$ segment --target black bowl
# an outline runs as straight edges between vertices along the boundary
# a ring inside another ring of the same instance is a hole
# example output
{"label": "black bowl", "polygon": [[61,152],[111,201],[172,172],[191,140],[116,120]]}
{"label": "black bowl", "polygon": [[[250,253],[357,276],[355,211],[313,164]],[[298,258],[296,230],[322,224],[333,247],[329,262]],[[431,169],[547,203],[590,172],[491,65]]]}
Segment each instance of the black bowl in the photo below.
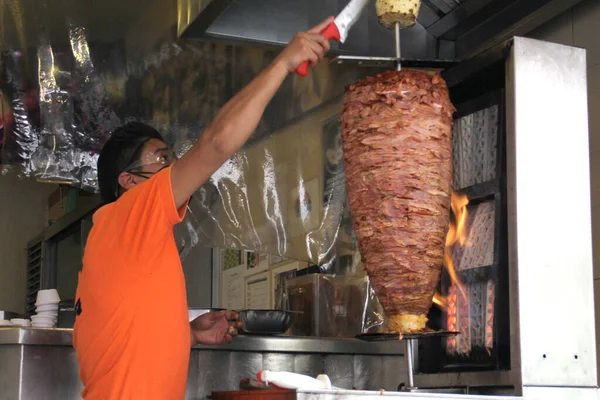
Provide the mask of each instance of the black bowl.
{"label": "black bowl", "polygon": [[290,312],[279,310],[243,310],[239,312],[240,320],[243,325],[241,330],[245,333],[252,334],[272,335],[285,333],[291,326],[293,322],[293,314]]}

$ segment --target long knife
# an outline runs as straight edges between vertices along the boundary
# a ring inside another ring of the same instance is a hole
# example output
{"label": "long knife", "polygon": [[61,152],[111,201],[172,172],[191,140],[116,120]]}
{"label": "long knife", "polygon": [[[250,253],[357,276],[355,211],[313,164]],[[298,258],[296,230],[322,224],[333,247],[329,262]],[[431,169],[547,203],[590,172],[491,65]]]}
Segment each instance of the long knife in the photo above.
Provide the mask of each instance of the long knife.
{"label": "long knife", "polygon": [[[338,16],[321,32],[328,40],[335,40],[341,43],[344,43],[352,26],[353,26],[360,17],[364,9],[371,0],[351,0]],[[305,76],[308,74],[309,62],[307,61],[297,67],[296,72],[301,76]]]}

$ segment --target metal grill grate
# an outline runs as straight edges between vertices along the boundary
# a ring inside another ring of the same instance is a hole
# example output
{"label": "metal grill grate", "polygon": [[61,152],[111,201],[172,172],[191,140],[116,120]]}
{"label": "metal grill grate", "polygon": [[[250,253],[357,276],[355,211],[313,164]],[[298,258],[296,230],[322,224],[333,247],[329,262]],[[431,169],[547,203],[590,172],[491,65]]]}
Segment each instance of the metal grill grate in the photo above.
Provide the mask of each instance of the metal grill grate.
{"label": "metal grill grate", "polygon": [[493,265],[497,262],[494,258],[495,232],[495,205],[493,201],[489,201],[468,207],[468,212],[466,232],[467,242],[464,246],[455,246],[452,256],[455,267],[459,271]]}
{"label": "metal grill grate", "polygon": [[482,183],[496,178],[498,122],[499,114],[498,105],[481,110],[456,120],[453,127],[454,177],[453,185],[455,190]]}
{"label": "metal grill grate", "polygon": [[41,280],[43,256],[43,243],[41,239],[30,244],[27,250],[27,269],[26,292],[26,313],[33,314],[35,310],[35,304],[38,290],[41,288]]}

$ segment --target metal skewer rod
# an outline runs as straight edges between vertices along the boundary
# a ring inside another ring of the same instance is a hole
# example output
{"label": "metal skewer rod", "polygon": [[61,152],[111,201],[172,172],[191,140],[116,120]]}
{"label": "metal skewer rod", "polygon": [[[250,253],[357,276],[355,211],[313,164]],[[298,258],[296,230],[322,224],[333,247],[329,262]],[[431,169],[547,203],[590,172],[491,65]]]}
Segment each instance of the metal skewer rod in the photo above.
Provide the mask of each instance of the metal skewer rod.
{"label": "metal skewer rod", "polygon": [[396,67],[397,71],[401,71],[401,64],[400,60],[401,56],[401,52],[400,31],[400,23],[396,21],[395,26],[395,43],[396,63]]}
{"label": "metal skewer rod", "polygon": [[414,383],[414,349],[413,344],[414,346],[415,339],[405,339],[406,349],[407,368],[408,372],[408,383],[405,389],[409,391],[415,388]]}

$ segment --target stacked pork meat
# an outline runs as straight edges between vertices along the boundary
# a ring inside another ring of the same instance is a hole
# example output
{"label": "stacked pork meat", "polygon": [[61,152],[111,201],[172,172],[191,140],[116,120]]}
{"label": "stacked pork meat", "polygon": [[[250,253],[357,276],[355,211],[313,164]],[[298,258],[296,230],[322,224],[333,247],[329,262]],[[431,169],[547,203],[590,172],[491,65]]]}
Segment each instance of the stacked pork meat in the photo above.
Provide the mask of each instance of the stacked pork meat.
{"label": "stacked pork meat", "polygon": [[341,117],[345,172],[349,205],[364,264],[376,293],[387,315],[390,331],[402,333],[417,332],[424,330],[443,264],[444,244],[449,222],[452,173],[452,116],[454,108],[450,101],[447,85],[440,75],[418,71],[404,70],[386,72],[357,82],[346,89]]}

